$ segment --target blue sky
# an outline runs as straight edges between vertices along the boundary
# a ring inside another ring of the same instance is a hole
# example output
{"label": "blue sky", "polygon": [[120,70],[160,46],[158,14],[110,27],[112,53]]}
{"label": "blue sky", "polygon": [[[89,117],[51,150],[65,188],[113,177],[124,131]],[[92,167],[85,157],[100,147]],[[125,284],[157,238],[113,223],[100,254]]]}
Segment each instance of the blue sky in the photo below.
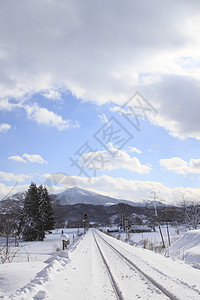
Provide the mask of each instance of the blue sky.
{"label": "blue sky", "polygon": [[[157,1],[144,2],[128,1],[124,4],[120,1],[95,1],[96,5],[92,7],[90,1],[50,1],[45,0],[42,4],[37,0],[32,3],[20,1],[16,4],[9,0],[1,2],[0,51],[0,190],[1,199],[17,181],[15,192],[26,190],[31,182],[48,185],[50,177],[53,181],[53,186],[49,186],[50,192],[59,192],[66,188],[77,186],[107,195],[130,200],[141,200],[151,198],[151,192],[156,191],[161,198],[169,202],[173,202],[184,197],[193,200],[198,200],[200,189],[200,120],[199,115],[200,103],[199,99],[200,91],[199,18],[200,4],[196,1],[169,2],[164,4]],[[108,133],[111,129],[118,132],[116,139],[109,138]],[[138,121],[139,132],[132,123]],[[72,166],[72,159],[77,162]],[[142,111],[143,106],[149,110]],[[130,103],[124,106],[131,97]]]}

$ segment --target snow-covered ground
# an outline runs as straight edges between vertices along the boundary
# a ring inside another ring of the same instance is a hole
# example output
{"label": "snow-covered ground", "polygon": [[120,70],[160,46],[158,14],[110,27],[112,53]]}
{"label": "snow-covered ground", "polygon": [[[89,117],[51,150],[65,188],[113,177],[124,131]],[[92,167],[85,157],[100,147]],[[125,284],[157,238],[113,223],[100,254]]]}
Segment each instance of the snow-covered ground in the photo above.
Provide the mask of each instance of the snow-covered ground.
{"label": "snow-covered ground", "polygon": [[[154,232],[133,233],[129,233],[129,234],[128,238],[130,242],[136,246],[144,246],[145,241],[149,243],[151,243],[157,246],[161,244],[162,241],[161,238],[158,227],[156,227],[156,231]],[[173,227],[169,227],[170,241],[172,245],[177,240],[185,233],[186,229],[182,227],[183,228]],[[162,233],[164,238],[165,244],[168,247],[169,243],[167,231],[167,227],[165,226],[161,226]],[[121,233],[115,232],[113,234],[114,236],[119,238],[119,234],[121,240],[125,241],[126,237],[126,233],[120,232]],[[118,228],[118,227],[103,227],[101,228],[103,231],[119,229]]]}
{"label": "snow-covered ground", "polygon": [[183,260],[192,263],[193,266],[200,269],[200,230],[190,230],[192,231],[188,231],[170,247],[169,252],[170,256],[172,256]]}
{"label": "snow-covered ground", "polygon": [[[61,230],[55,231],[51,234],[47,236],[44,242],[23,242],[20,246],[17,255],[12,263],[0,264],[0,299],[35,299],[71,299],[75,300],[84,299],[115,299],[115,295],[106,268],[99,251],[99,247],[117,284],[125,299],[167,299],[167,296],[163,294],[162,289],[174,297],[173,299],[200,299],[200,269],[197,268],[200,261],[200,230],[192,231],[179,235],[180,239],[175,238],[176,242],[171,246],[169,253],[172,257],[156,253],[139,247],[135,247],[101,233],[98,236],[98,231],[91,230],[85,235],[80,236],[78,242],[76,239],[77,233],[77,229],[65,229],[64,232],[70,237],[71,243],[69,250],[59,251],[62,246],[60,239],[61,235]],[[144,275],[138,274],[137,270],[115,252],[112,247],[125,256],[141,270],[158,284],[158,288],[146,279]],[[180,258],[180,251],[184,252],[191,262],[196,263],[196,268],[182,261],[173,258]],[[135,234],[135,241],[138,235],[138,243],[143,234]],[[156,233],[150,237],[156,240]],[[101,236],[106,240],[105,242],[99,237]],[[112,244],[111,248],[106,242]]]}
{"label": "snow-covered ground", "polygon": [[[62,248],[61,235],[61,229],[57,230],[54,230],[52,234],[48,234],[43,242],[20,242],[19,247],[12,247],[12,251],[17,251],[16,255],[11,263],[0,264],[0,295],[9,295],[17,289],[25,285],[32,279],[36,276],[36,274],[48,265],[48,259],[58,254]],[[70,244],[71,251],[76,247],[78,239],[82,238],[81,233],[83,233],[83,229],[79,229],[80,236],[77,236],[77,229],[64,229],[64,233],[68,235],[70,239]]]}
{"label": "snow-covered ground", "polygon": [[[190,263],[195,267],[200,269],[200,230],[188,230],[184,227],[169,227],[170,239],[171,247],[169,247],[169,242],[167,230],[166,225],[161,227],[166,248],[157,250],[159,251],[164,255],[173,257],[174,259],[183,260],[186,262]],[[129,237],[127,242],[135,246],[149,249],[163,244],[161,238],[158,227],[155,232],[133,233],[129,233]],[[115,232],[111,234],[120,240],[125,241],[127,236],[125,233],[121,232],[119,233]],[[112,228],[105,227],[100,229],[104,231],[111,230]],[[118,229],[115,227],[112,229]]]}

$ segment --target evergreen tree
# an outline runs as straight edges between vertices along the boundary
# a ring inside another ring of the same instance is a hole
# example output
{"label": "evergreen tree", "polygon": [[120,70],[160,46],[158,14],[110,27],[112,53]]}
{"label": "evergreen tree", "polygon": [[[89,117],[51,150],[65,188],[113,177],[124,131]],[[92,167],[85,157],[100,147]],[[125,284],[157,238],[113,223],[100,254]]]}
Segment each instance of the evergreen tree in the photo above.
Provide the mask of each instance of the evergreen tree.
{"label": "evergreen tree", "polygon": [[24,240],[29,241],[40,240],[40,241],[44,240],[45,232],[54,228],[54,217],[50,198],[47,189],[40,186],[38,189],[35,183],[31,183],[27,192],[26,193],[23,211],[21,216],[19,230]]}
{"label": "evergreen tree", "polygon": [[53,210],[52,208],[50,196],[49,197],[48,191],[44,186],[44,188],[40,185],[38,189],[39,197],[39,203],[40,221],[40,236],[41,240],[43,240],[45,236],[45,231],[51,230],[54,229],[55,223]]}
{"label": "evergreen tree", "polygon": [[19,228],[24,240],[28,240],[30,241],[37,240],[38,238],[38,232],[39,206],[38,190],[35,183],[31,183],[25,197],[24,207],[23,209]]}

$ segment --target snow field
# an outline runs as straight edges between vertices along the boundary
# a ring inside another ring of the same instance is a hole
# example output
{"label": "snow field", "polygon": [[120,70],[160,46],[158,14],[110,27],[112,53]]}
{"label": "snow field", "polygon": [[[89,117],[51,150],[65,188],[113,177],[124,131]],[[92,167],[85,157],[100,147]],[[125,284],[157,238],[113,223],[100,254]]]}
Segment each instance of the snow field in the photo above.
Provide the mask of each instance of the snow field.
{"label": "snow field", "polygon": [[[197,268],[200,268],[200,230],[188,230],[182,227],[178,228],[179,227],[169,227],[170,237],[171,246],[169,247],[167,231],[166,225],[161,227],[166,247],[165,249],[160,249],[156,250],[166,256],[171,256],[175,259],[183,260],[186,262],[190,263]],[[153,249],[161,244],[161,237],[158,228],[156,228],[156,232],[132,233],[129,234],[129,238],[127,242],[135,246],[144,248],[145,247],[151,249],[151,244]],[[126,233],[112,233],[112,235],[121,240],[125,241],[126,237]],[[108,229],[113,229],[111,228],[101,228],[106,231]]]}
{"label": "snow field", "polygon": [[[16,256],[11,263],[0,264],[0,297],[8,296],[17,290],[17,289],[22,287],[29,283],[36,275],[39,272],[48,265],[48,261],[49,257],[54,259],[57,254],[59,254],[59,251],[62,247],[61,237],[61,233],[62,229],[54,230],[52,234],[48,234],[43,242],[20,242],[18,248],[11,248],[18,250]],[[76,248],[78,241],[82,236],[77,237],[77,229],[64,229],[64,233],[68,235],[70,239],[70,251],[72,251]],[[80,234],[83,233],[83,229],[80,229]],[[74,244],[73,241],[73,235],[74,237]]]}
{"label": "snow field", "polygon": [[69,262],[69,260],[68,253],[63,251],[55,254],[46,261],[44,262],[48,265],[38,273],[37,274],[34,279],[33,279],[24,287],[17,290],[17,291],[10,295],[9,299],[17,300],[18,299],[24,300],[27,299],[43,299],[47,298],[48,294],[48,292],[42,287],[44,286],[46,282],[52,282],[57,274],[58,272],[62,271]]}
{"label": "snow field", "polygon": [[169,252],[170,256],[176,257],[186,261],[192,263],[193,266],[200,269],[200,230],[190,230],[192,231],[188,231],[178,240],[170,247]]}
{"label": "snow field", "polygon": [[[64,229],[64,233],[70,237],[71,242],[70,249],[66,251],[57,251],[62,247],[61,238],[61,229],[55,231],[51,234],[47,235],[44,242],[24,242],[20,243],[19,251],[13,262],[0,265],[0,298],[16,300],[45,299],[92,300],[115,299],[114,291],[104,264],[93,236],[96,230],[91,230],[85,235],[77,237],[77,229]],[[200,299],[200,269],[194,268],[190,265],[182,261],[178,261],[170,257],[165,257],[162,255],[139,247],[135,247],[99,232],[100,235],[131,261],[146,274],[176,297],[172,299]],[[165,295],[150,283],[121,257],[114,252],[97,235],[97,240],[104,256],[117,283],[119,285],[125,299],[165,299]],[[199,258],[200,230],[189,231],[181,236],[171,247],[169,253],[175,257],[181,250],[187,253],[193,263]],[[138,242],[142,234],[132,234],[138,237]],[[153,233],[155,238],[158,237],[160,233]]]}
{"label": "snow field", "polygon": [[[129,241],[132,242],[133,245],[138,246],[142,246],[144,245],[144,241],[148,241],[148,242],[153,244],[156,246],[160,245],[161,243],[161,238],[158,227],[156,227],[156,232],[151,231],[153,232],[133,233],[129,233]],[[187,230],[185,229],[176,228],[172,227],[169,227],[170,237],[171,244],[172,244],[178,240],[184,233]],[[165,226],[161,226],[162,231],[164,239],[166,246],[168,246],[169,242],[168,240],[167,227]],[[116,238],[119,234],[121,240],[125,241],[126,237],[126,233],[121,232],[119,233],[112,233]],[[111,228],[105,227],[107,228],[102,227],[102,230],[111,230],[116,228]],[[179,233],[179,234],[177,233],[178,231]]]}

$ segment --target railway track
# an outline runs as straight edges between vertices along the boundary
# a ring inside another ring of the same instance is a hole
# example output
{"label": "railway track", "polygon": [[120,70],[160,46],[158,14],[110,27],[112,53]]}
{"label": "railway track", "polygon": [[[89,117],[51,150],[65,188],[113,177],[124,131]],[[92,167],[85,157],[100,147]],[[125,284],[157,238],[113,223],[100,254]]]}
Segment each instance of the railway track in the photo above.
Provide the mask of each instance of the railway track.
{"label": "railway track", "polygon": [[98,249],[101,257],[106,268],[106,270],[108,274],[109,279],[115,295],[116,299],[120,300],[124,300],[124,299],[120,290],[119,289],[117,284],[113,276],[106,260],[103,254],[95,237],[93,233],[93,236]]}
{"label": "railway track", "polygon": [[[126,255],[126,250],[123,249],[123,251],[118,247],[114,246],[106,239],[102,237],[102,235],[93,230],[93,235],[103,261],[109,275],[110,281],[117,299],[129,299],[129,298],[125,297],[126,291],[124,291],[124,285],[121,281],[120,276],[117,275],[117,271],[113,273],[113,267],[111,262],[110,264],[110,257],[114,256],[117,258],[118,257],[122,264],[127,266],[128,270],[129,276],[133,276],[136,282],[140,285],[140,283],[135,279],[137,274],[141,281],[145,282],[144,289],[147,288],[147,292],[144,290],[144,294],[149,295],[149,290],[151,291],[150,294],[152,296],[147,296],[147,298],[143,295],[141,298],[143,299],[165,299],[178,300],[187,299],[180,296],[180,297],[170,291],[159,282],[158,282],[151,276],[139,268],[136,263],[131,260],[130,255]],[[198,291],[191,289],[191,299],[200,299],[200,295]],[[140,297],[141,291],[140,293],[130,299],[135,299]],[[182,289],[183,287],[176,282],[177,286]],[[134,284],[134,280],[130,281],[131,286]],[[117,261],[116,265],[117,264],[121,265]]]}

